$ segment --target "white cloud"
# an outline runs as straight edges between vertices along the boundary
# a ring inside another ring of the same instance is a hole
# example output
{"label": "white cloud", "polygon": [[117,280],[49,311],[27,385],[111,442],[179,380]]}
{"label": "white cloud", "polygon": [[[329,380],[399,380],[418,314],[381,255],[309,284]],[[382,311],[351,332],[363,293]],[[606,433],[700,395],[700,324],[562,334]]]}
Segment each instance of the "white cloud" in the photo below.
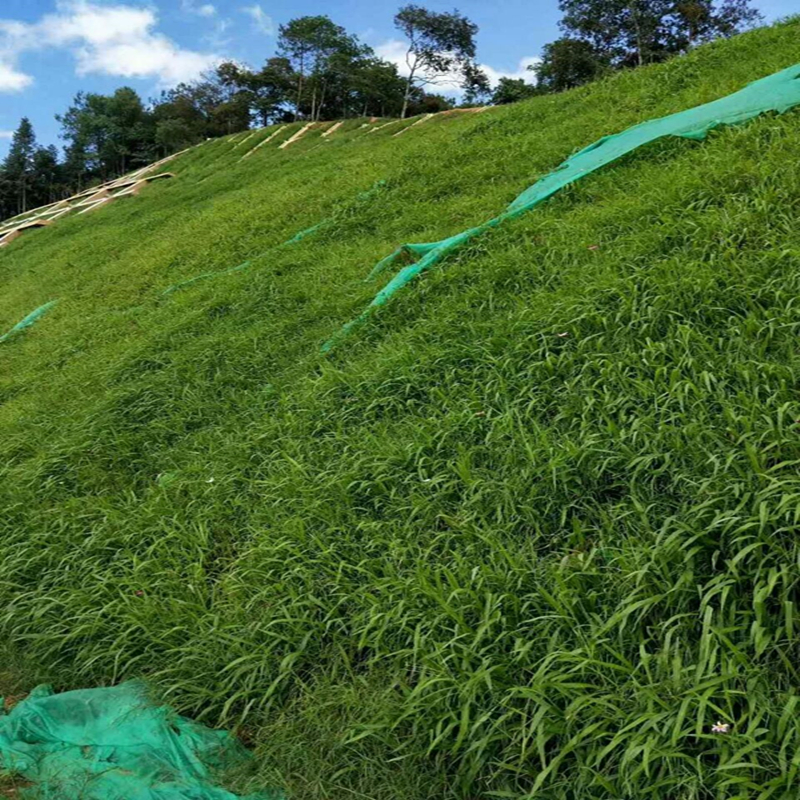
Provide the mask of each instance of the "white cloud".
{"label": "white cloud", "polygon": [[[531,56],[521,58],[515,71],[503,71],[486,64],[479,64],[480,68],[484,71],[492,87],[496,86],[500,79],[504,77],[515,79],[521,78],[531,84],[535,83],[535,74],[527,69],[529,65],[539,63],[540,58]],[[397,65],[399,73],[404,77],[410,75],[410,67],[406,60],[408,44],[400,40],[392,39],[374,47],[377,56]],[[429,86],[430,91],[448,94],[461,94],[461,80],[459,76],[454,74],[446,74],[441,76],[435,76],[434,83]]]}
{"label": "white cloud", "polygon": [[241,12],[249,16],[253,19],[253,27],[258,31],[266,35],[273,35],[275,28],[273,20],[263,9],[260,4],[253,4],[255,5],[242,7]]}
{"label": "white cloud", "polygon": [[20,71],[17,67],[16,51],[28,27],[20,22],[0,20],[0,92],[15,92],[23,90],[33,82],[32,77]]}
{"label": "white cloud", "polygon": [[121,5],[115,6],[103,6],[83,0],[57,3],[57,13],[46,15],[37,23],[30,27],[37,29],[32,33],[41,35],[50,44],[57,46],[76,44],[97,47],[122,41],[135,41],[146,39],[157,20],[154,10]]}
{"label": "white cloud", "polygon": [[0,59],[0,92],[15,92],[20,91],[28,87],[33,81],[32,77],[19,71],[10,63],[5,63]]}
{"label": "white cloud", "polygon": [[9,130],[0,130],[0,139],[12,139],[14,134],[14,132]]}
{"label": "white cloud", "polygon": [[210,46],[218,50],[228,48],[231,42],[231,38],[225,35],[233,24],[232,19],[216,17],[212,32],[201,39]]}
{"label": "white cloud", "polygon": [[130,78],[156,77],[161,84],[169,86],[192,79],[210,67],[215,60],[203,54],[177,48],[167,37],[151,36],[144,47],[142,42],[118,41],[101,48],[82,48],[77,53],[78,60],[77,71],[79,75],[98,73]]}
{"label": "white cloud", "polygon": [[[396,65],[401,76],[406,77],[410,74],[411,68],[407,60],[408,44],[400,40],[391,39],[373,48],[377,56]],[[417,77],[432,80],[427,87],[428,91],[450,95],[458,95],[462,93],[461,84],[462,78],[456,74],[447,74],[426,76],[417,72]]]}
{"label": "white cloud", "polygon": [[400,40],[390,39],[379,45],[374,48],[375,52],[378,57],[397,65],[400,74],[407,77],[410,71],[410,68],[406,61],[406,57],[408,46],[406,43]]}
{"label": "white cloud", "polygon": [[157,31],[158,17],[153,9],[123,5],[103,5],[87,0],[57,0],[55,13],[45,15],[38,22],[28,23],[0,20],[0,91],[12,91],[24,88],[32,82],[31,78],[17,70],[16,64],[22,53],[47,48],[65,48],[76,58],[76,72],[80,75],[95,73],[130,78],[154,78],[161,86],[171,86],[194,78],[219,60],[217,56],[184,49]]}
{"label": "white cloud", "polygon": [[181,7],[183,11],[203,17],[209,18],[215,16],[217,12],[216,7],[210,3],[199,4],[194,0],[182,0]]}
{"label": "white cloud", "polygon": [[538,65],[541,61],[540,57],[526,56],[519,60],[516,71],[508,72],[496,69],[489,65],[480,65],[483,70],[486,74],[492,87],[495,87],[501,78],[522,79],[527,83],[535,85],[536,79],[535,73],[527,67]]}

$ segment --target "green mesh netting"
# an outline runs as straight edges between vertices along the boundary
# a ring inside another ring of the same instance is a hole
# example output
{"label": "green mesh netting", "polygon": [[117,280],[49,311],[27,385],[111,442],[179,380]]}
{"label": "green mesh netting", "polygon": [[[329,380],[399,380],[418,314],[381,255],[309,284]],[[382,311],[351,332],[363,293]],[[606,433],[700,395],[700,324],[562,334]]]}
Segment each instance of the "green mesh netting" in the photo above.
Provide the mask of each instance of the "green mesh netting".
{"label": "green mesh netting", "polygon": [[[223,270],[209,272],[198,275],[171,286],[163,291],[161,295],[167,295],[203,280],[222,276],[244,270],[251,266],[253,262],[283,247],[297,243],[308,237],[335,225],[342,214],[341,212],[335,215],[299,232],[286,241],[269,249],[234,267]],[[386,180],[379,180],[369,189],[356,195],[354,206],[369,201],[381,190],[387,185]],[[345,210],[349,210],[349,205]]]}
{"label": "green mesh netting", "polygon": [[374,278],[404,254],[417,260],[400,270],[376,296],[361,315],[346,325],[322,347],[323,352],[329,351],[339,339],[365,320],[374,309],[384,304],[399,290],[421,273],[435,265],[447,255],[474,237],[532,209],[565,187],[646,144],[664,137],[677,137],[698,140],[704,139],[708,132],[720,126],[739,124],[766,112],[782,113],[800,104],[800,64],[747,85],[742,90],[710,103],[665,117],[645,122],[615,135],[605,137],[585,148],[519,195],[502,214],[478,226],[437,242],[404,244],[376,265],[368,277]]}
{"label": "green mesh netting", "polygon": [[29,314],[22,320],[0,337],[0,343],[4,342],[32,325],[51,308],[59,301],[53,300],[39,307]]}
{"label": "green mesh netting", "polygon": [[326,224],[326,220],[323,221],[298,233],[286,242],[284,244],[290,244],[298,242],[322,229]]}
{"label": "green mesh netting", "polygon": [[249,260],[234,267],[223,270],[207,272],[193,277],[173,285],[162,291],[162,295],[168,295],[174,292],[187,287],[193,284],[207,279],[237,272],[248,268],[253,263]]}
{"label": "green mesh netting", "polygon": [[[240,766],[250,755],[228,732],[212,730],[151,702],[142,683],[128,682],[115,687],[84,690],[55,694],[50,686],[40,686],[5,716],[0,716],[0,768],[21,776],[33,785],[20,791],[20,797],[47,800],[236,800],[236,795],[214,785],[213,775]],[[248,800],[278,800],[284,796],[278,791],[249,796]]]}

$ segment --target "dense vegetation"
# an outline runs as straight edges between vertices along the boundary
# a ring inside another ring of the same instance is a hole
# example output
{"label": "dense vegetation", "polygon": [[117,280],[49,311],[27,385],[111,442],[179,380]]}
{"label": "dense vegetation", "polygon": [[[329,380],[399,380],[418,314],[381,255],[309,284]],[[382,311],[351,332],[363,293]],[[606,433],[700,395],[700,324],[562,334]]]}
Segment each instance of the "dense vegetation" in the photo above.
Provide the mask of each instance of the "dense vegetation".
{"label": "dense vegetation", "polygon": [[63,160],[55,146],[38,146],[30,121],[24,117],[15,133],[10,151],[0,166],[0,220],[68,196],[94,183],[105,181],[204,140],[282,121],[347,119],[359,116],[400,117],[451,109],[456,100],[434,92],[435,88],[461,86],[461,105],[508,104],[540,94],[574,88],[618,69],[660,61],[717,37],[734,35],[761,18],[746,0],[560,0],[566,36],[546,46],[530,80],[503,77],[493,89],[476,59],[478,26],[457,11],[442,12],[411,4],[401,7],[393,19],[396,30],[405,42],[409,75],[401,75],[396,65],[377,57],[373,49],[324,15],[298,17],[280,26],[276,52],[258,69],[227,60],[193,83],[181,84],[146,104],[133,89],[125,86],[108,95],[80,92],[65,113],[57,116],[65,143]]}
{"label": "dense vegetation", "polygon": [[63,160],[55,146],[39,146],[30,119],[23,118],[14,134],[9,152],[0,165],[0,220],[66,197],[94,183],[105,181],[204,140],[247,130],[254,124],[265,126],[275,121],[344,119],[360,116],[403,116],[451,109],[455,101],[429,91],[438,77],[460,75],[466,102],[488,97],[488,81],[474,63],[477,26],[458,13],[436,13],[411,5],[399,10],[396,22],[408,39],[408,57],[415,63],[410,75],[402,78],[395,65],[377,57],[372,49],[326,16],[299,17],[280,27],[276,54],[257,70],[227,60],[193,83],[181,84],[146,104],[134,90],[125,86],[108,95],[80,92],[65,113],[57,116],[65,143]]}
{"label": "dense vegetation", "polygon": [[[51,298],[61,303],[28,332],[0,346],[0,642],[31,671],[69,688],[146,675],[181,709],[212,723],[237,727],[258,750],[262,781],[287,787],[292,798],[474,798],[682,800],[795,797],[800,743],[797,690],[799,432],[800,116],[796,111],[715,133],[704,144],[678,140],[649,148],[582,182],[527,216],[483,236],[408,289],[326,358],[319,345],[364,307],[377,287],[362,280],[375,262],[404,241],[435,241],[486,219],[579,147],[640,121],[714,99],[797,61],[800,19],[699,48],[687,56],[479,115],[444,115],[394,139],[397,127],[366,135],[354,119],[323,143],[317,130],[284,151],[270,144],[242,162],[241,153],[273,131],[206,142],[169,165],[178,177],[96,212],[24,236],[0,253],[0,332]],[[251,258],[252,267],[162,295],[171,284]],[[330,224],[289,247],[273,248],[323,219]]]}
{"label": "dense vegetation", "polygon": [[543,62],[538,71],[541,87],[552,92],[572,88],[612,69],[620,69],[660,62],[720,36],[731,36],[763,19],[761,13],[750,4],[749,0],[558,0],[563,15],[560,26],[565,36],[544,47]]}

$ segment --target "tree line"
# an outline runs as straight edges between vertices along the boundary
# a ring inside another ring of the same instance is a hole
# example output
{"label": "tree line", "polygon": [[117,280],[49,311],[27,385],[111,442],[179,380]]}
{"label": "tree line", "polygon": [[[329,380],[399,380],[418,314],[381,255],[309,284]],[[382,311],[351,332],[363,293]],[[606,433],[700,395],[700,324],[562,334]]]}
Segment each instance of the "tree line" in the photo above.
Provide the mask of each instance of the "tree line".
{"label": "tree line", "polygon": [[731,36],[761,19],[748,0],[560,0],[562,37],[545,46],[530,81],[502,77],[494,90],[476,60],[477,25],[457,11],[435,12],[413,3],[398,10],[393,24],[406,42],[406,69],[402,74],[395,64],[379,58],[369,46],[324,15],[298,17],[279,27],[276,54],[257,69],[228,60],[193,83],[180,85],[145,103],[132,88],[122,87],[110,95],[79,93],[65,113],[57,116],[65,144],[63,151],[38,145],[29,119],[23,119],[13,137],[9,153],[0,165],[0,219],[47,204],[203,140],[245,130],[252,126],[299,120],[317,121],[355,117],[400,117],[454,108],[454,101],[436,92],[436,87],[459,85],[463,105],[512,103],[534,95],[571,89],[614,71],[659,62],[718,36]]}
{"label": "tree line", "polygon": [[534,67],[537,74],[537,90],[543,92],[559,92],[579,86],[615,71],[660,62],[715,38],[732,36],[763,20],[760,12],[751,6],[751,0],[560,0],[562,37],[544,46],[541,63]]}

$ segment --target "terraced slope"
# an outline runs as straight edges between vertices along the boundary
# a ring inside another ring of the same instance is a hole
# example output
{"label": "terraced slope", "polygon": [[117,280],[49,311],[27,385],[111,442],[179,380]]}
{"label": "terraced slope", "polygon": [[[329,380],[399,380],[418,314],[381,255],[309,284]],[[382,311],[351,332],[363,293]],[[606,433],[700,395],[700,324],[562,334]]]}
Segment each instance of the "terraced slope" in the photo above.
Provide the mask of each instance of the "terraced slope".
{"label": "terraced slope", "polygon": [[[243,160],[272,130],[202,144],[169,164],[176,179],[144,187],[138,196],[22,236],[0,251],[0,332],[48,300],[60,300],[36,325],[0,345],[0,640],[11,651],[70,688],[146,675],[181,709],[214,724],[238,725],[261,754],[262,778],[300,798],[722,799],[795,797],[800,750],[797,707],[800,417],[797,334],[800,323],[800,114],[768,116],[701,142],[673,141],[647,148],[477,240],[417,281],[325,357],[319,346],[364,308],[382,283],[363,281],[375,263],[405,241],[435,241],[487,219],[579,147],[640,121],[706,102],[800,60],[800,22],[794,20],[572,92],[477,114],[437,116],[403,135],[350,121],[326,138],[315,128],[284,149],[278,147],[302,126],[290,126]],[[229,270],[250,260],[250,266],[163,291],[200,275]],[[711,732],[716,720],[731,726],[728,735]],[[324,220],[314,233],[278,247]]]}

